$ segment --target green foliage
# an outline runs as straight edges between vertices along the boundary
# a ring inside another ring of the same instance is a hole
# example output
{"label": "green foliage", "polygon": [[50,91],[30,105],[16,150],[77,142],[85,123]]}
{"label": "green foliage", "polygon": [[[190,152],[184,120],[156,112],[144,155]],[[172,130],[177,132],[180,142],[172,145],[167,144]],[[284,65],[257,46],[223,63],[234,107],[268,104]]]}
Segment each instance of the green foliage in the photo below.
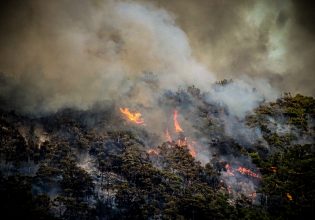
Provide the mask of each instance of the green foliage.
{"label": "green foliage", "polygon": [[315,183],[315,162],[314,145],[296,145],[287,149],[272,156],[265,161],[258,163],[262,171],[263,175],[261,192],[265,193],[266,199],[265,204],[273,217],[274,218],[284,219],[302,217],[307,217],[313,214],[315,199],[315,191],[313,187]]}
{"label": "green foliage", "polygon": [[124,153],[120,172],[129,182],[118,185],[116,198],[119,208],[124,216],[132,216],[138,219],[149,219],[153,218],[174,219],[238,219],[253,212],[259,213],[252,210],[249,204],[248,208],[243,208],[241,212],[227,202],[228,197],[224,190],[221,190],[218,184],[217,175],[209,163],[204,168],[193,159],[186,148],[175,146],[162,145],[158,149],[160,153],[155,159],[158,164],[163,164],[163,169],[158,169],[152,165],[148,159],[136,148],[127,148]]}

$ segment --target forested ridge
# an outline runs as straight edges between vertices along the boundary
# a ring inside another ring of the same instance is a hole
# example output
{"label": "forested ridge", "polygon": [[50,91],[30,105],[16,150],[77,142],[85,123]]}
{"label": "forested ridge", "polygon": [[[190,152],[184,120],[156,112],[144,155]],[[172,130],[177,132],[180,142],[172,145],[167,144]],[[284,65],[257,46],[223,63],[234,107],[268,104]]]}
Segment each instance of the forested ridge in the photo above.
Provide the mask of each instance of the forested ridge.
{"label": "forested ridge", "polygon": [[[12,111],[0,111],[0,142],[1,170],[0,182],[1,200],[0,208],[3,219],[186,219],[314,219],[315,199],[315,169],[314,128],[315,102],[314,98],[300,95],[293,96],[287,94],[275,102],[262,104],[246,117],[246,127],[260,129],[263,139],[252,146],[241,142],[230,136],[221,134],[222,127],[219,119],[214,116],[223,110],[214,106],[207,108],[205,104],[200,104],[198,109],[203,128],[201,132],[209,134],[213,140],[207,147],[217,149],[205,165],[192,156],[187,146],[181,146],[175,141],[166,141],[149,150],[145,142],[146,130],[139,130],[128,127],[118,113],[113,112],[115,108],[100,108],[83,111],[68,109],[49,115],[35,118],[20,115]],[[241,158],[246,157],[254,164],[260,178],[246,176],[258,186],[254,196],[244,195],[236,190],[231,194],[228,183],[224,181],[223,174],[228,172],[227,165],[229,161],[221,159],[223,154],[233,154]],[[191,87],[186,91],[180,91],[170,98],[180,100],[183,94],[202,100],[199,89]]]}

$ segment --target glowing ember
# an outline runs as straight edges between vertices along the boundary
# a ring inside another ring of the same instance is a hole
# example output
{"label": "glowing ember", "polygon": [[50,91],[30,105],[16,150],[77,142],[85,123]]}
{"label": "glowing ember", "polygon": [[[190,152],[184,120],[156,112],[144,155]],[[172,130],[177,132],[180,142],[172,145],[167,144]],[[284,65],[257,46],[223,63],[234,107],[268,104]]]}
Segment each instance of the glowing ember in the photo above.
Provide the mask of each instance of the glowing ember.
{"label": "glowing ember", "polygon": [[287,198],[291,201],[293,200],[293,198],[291,194],[290,193],[286,193]]}
{"label": "glowing ember", "polygon": [[166,139],[168,142],[172,142],[172,138],[170,134],[169,133],[168,129],[166,129],[165,134]]}
{"label": "glowing ember", "polygon": [[174,118],[174,124],[175,130],[177,133],[182,132],[183,132],[183,130],[180,126],[177,120],[177,114],[178,114],[177,110],[174,110],[174,115],[173,120]]}
{"label": "glowing ember", "polygon": [[244,167],[241,167],[241,166],[236,170],[242,174],[250,176],[257,178],[260,178],[259,175],[251,171],[251,170]]}
{"label": "glowing ember", "polygon": [[230,165],[228,164],[226,164],[225,167],[226,171],[229,176],[234,176],[234,172],[233,174],[232,169]]}
{"label": "glowing ember", "polygon": [[188,146],[189,152],[191,155],[191,156],[195,158],[197,153],[196,153],[195,149],[193,145],[189,144]]}
{"label": "glowing ember", "polygon": [[159,152],[157,150],[153,149],[149,149],[147,152],[148,154],[153,155],[159,155]]}
{"label": "glowing ember", "polygon": [[181,147],[187,146],[188,145],[186,136],[185,138],[179,139],[177,141],[177,145]]}
{"label": "glowing ember", "polygon": [[186,138],[178,139],[177,141],[177,145],[180,147],[187,147],[191,156],[195,158],[197,154],[195,149],[194,144],[196,142],[192,141],[187,141],[189,140],[185,137]]}
{"label": "glowing ember", "polygon": [[120,108],[120,112],[129,120],[134,123],[139,124],[144,124],[144,120],[141,117],[141,113],[137,112],[134,113],[130,112],[128,108]]}

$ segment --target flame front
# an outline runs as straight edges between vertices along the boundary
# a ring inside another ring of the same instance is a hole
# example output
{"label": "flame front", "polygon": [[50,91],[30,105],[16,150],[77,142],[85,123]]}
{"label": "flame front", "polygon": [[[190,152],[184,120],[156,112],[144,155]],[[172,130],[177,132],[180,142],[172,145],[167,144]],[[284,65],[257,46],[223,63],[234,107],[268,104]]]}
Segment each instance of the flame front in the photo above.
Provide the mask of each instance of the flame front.
{"label": "flame front", "polygon": [[141,113],[137,112],[134,113],[130,112],[128,108],[120,108],[120,112],[125,116],[126,116],[127,119],[134,123],[139,124],[144,124],[144,120],[141,117]]}
{"label": "flame front", "polygon": [[[245,175],[257,178],[261,178],[260,176],[249,169],[241,166],[240,166],[235,170],[244,175]],[[231,176],[235,176],[234,170],[233,169],[230,164],[226,164],[225,167],[227,175]]]}
{"label": "flame front", "polygon": [[256,178],[260,178],[260,176],[249,169],[248,169],[244,167],[240,166],[237,170],[239,172],[244,175],[246,175],[251,176]]}
{"label": "flame front", "polygon": [[174,110],[174,115],[173,120],[174,118],[174,124],[175,130],[177,133],[182,132],[183,132],[183,130],[180,126],[177,120],[177,114],[178,114],[177,110]]}

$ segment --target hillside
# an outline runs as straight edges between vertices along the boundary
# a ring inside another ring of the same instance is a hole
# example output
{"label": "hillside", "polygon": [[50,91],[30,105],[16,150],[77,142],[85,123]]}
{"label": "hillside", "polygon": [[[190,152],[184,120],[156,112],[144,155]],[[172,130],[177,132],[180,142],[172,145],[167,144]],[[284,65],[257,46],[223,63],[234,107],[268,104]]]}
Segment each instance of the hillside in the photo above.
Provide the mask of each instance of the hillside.
{"label": "hillside", "polygon": [[[164,106],[169,106],[170,114],[174,114],[166,131],[158,134],[147,128],[149,122],[144,115],[138,115],[138,124],[128,120],[117,103],[101,103],[88,110],[65,109],[53,114],[38,117],[21,115],[12,111],[2,110],[0,114],[0,135],[1,175],[0,179],[1,201],[1,212],[9,219],[21,218],[38,219],[205,219],[294,219],[298,218],[305,219],[314,216],[315,182],[315,162],[314,141],[315,99],[300,95],[292,96],[288,94],[274,102],[269,103],[263,102],[252,112],[248,112],[246,118],[231,117],[225,106],[210,104],[205,101],[205,95],[196,87],[189,87],[185,90],[181,89],[174,93],[166,93],[161,102]],[[191,127],[187,127],[184,121],[191,121]]]}

